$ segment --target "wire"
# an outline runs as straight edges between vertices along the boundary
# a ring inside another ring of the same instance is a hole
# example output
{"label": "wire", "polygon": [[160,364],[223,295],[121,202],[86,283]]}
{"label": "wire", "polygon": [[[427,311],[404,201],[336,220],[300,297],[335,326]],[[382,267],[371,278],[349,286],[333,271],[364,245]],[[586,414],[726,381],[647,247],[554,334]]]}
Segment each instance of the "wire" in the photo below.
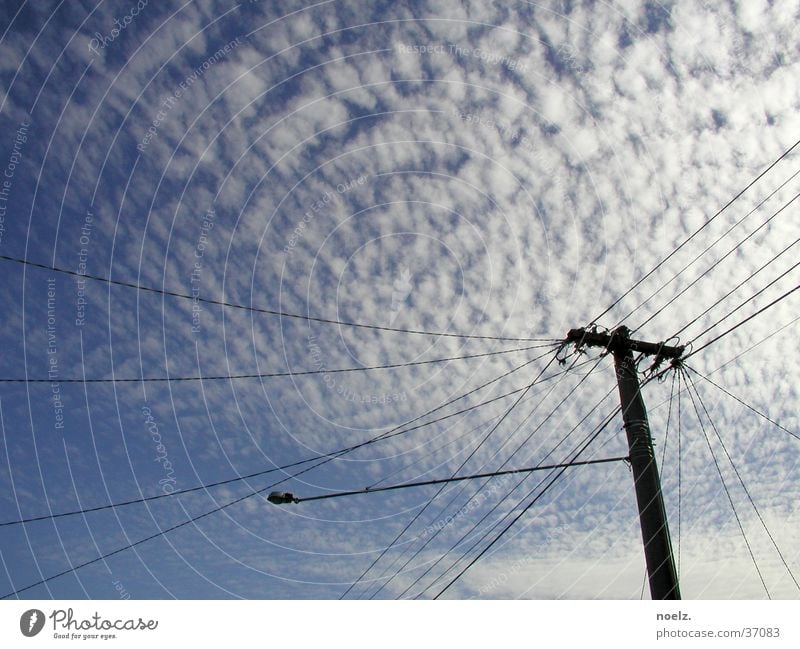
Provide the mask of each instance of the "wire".
{"label": "wire", "polygon": [[6,599],[63,576],[77,571],[92,564],[105,560],[120,553],[195,522],[254,496],[269,490],[285,481],[285,479],[277,483],[245,495],[216,507],[201,514],[190,518],[166,529],[162,529],[149,536],[107,553],[49,576],[23,587],[1,596],[0,599]]}
{"label": "wire", "polygon": [[[503,516],[493,525],[474,543],[447,569],[437,577],[437,578],[414,598],[418,598],[433,586],[475,548],[514,511],[513,510]],[[595,429],[586,436],[578,445],[584,444],[583,449],[577,450],[572,459],[576,459],[586,448],[611,422],[617,414],[621,412],[621,406],[616,406],[612,412],[607,415]],[[614,390],[613,386],[601,400],[570,432],[565,435],[556,447],[550,451],[546,457],[552,454],[577,428],[584,421],[597,409]],[[480,558],[480,555],[468,566],[436,596],[437,598],[459,578],[476,561]],[[541,481],[522,498],[518,503],[518,505],[531,497],[547,478]],[[666,369],[659,374],[653,375],[642,383],[641,388],[662,374],[670,370]],[[471,528],[474,529],[494,511],[499,505],[499,501],[482,519]],[[466,537],[470,533],[468,532],[455,544],[445,553],[445,555],[455,549]],[[526,477],[519,481],[504,498],[508,498],[524,481]],[[518,516],[501,534],[505,534],[508,530],[519,518]],[[541,492],[537,498],[543,496],[545,492]],[[642,355],[640,354],[636,361],[637,362],[641,359]],[[551,487],[552,483],[545,488],[545,491]],[[528,507],[533,504],[531,502]],[[554,479],[558,478],[561,474]]]}
{"label": "wire", "polygon": [[[794,241],[743,280],[735,287],[723,296],[675,333],[674,336],[677,336],[699,320],[745,284],[751,280],[757,275],[798,243],[800,242],[800,237]],[[777,279],[767,285],[771,286]],[[793,270],[798,264],[789,269]]]}
{"label": "wire", "polygon": [[732,363],[773,337],[780,333],[800,320],[800,315],[794,318],[787,323],[783,325],[778,329],[769,334],[743,351],[737,354],[711,372],[711,374],[715,373],[728,365]]}
{"label": "wire", "polygon": [[621,456],[591,460],[575,461],[555,464],[496,471],[469,475],[398,484],[375,488],[368,487],[356,490],[338,492],[307,497],[293,497],[291,502],[297,503],[366,494],[451,483],[479,479],[489,478],[547,470],[577,466],[608,463],[629,460],[629,456]]}
{"label": "wire", "polygon": [[[771,193],[756,206],[734,224],[680,270],[642,302],[621,319],[620,323],[626,320],[692,266],[733,230],[754,213],[787,184],[800,173],[800,169]],[[688,285],[673,297],[664,305],[637,327],[632,333],[639,330],[651,321],[676,300],[727,258],[731,254],[774,219],[793,202],[800,196],[799,192],[773,214],[762,224],[742,240],[732,249],[722,257],[711,265]]]}
{"label": "wire", "polygon": [[[1,596],[0,599],[5,599],[19,594],[57,578],[76,571],[100,561],[104,561],[110,557],[188,525],[252,497],[259,495],[292,479],[356,449],[386,438],[388,434],[404,426],[414,422],[454,402],[459,400],[523,367],[533,361],[529,361],[524,364],[505,373],[460,396],[449,401],[389,431],[385,434],[371,439],[333,454],[323,455],[321,461],[294,474],[286,477],[268,486],[252,492],[216,507],[149,536],[83,563],[42,579],[26,586]],[[310,461],[310,459],[295,463],[295,466]],[[177,495],[177,491],[170,495]]]}
{"label": "wire", "polygon": [[[500,540],[523,515],[540,499],[545,495],[566,470],[566,467],[559,470],[553,470],[557,473],[544,488],[505,526],[498,535],[443,588],[437,594],[433,599],[437,599],[445,592],[460,578]],[[574,456],[573,460],[577,459],[599,435],[611,421],[616,413],[616,410],[590,437],[583,446]],[[541,484],[541,482],[528,494],[532,494]]]}
{"label": "wire", "polygon": [[[446,551],[436,560],[406,588],[397,597],[401,598],[408,592],[438,565],[449,554],[462,544],[485,520],[525,482],[527,475],[515,485],[476,522]],[[508,464],[517,454],[572,395],[591,373],[591,370],[570,391],[528,435],[505,461],[502,466]],[[613,387],[577,424],[544,456],[543,460],[553,455],[558,448],[567,440],[578,427],[584,423],[612,392]],[[441,528],[425,542],[403,566],[395,573],[395,577],[430,543],[441,530]],[[461,507],[463,511],[480,493],[489,483],[484,483],[476,492],[471,495],[466,504]],[[512,435],[521,427],[533,413],[533,411],[517,428]],[[596,368],[603,357],[599,357],[592,371]],[[417,598],[429,588],[432,584],[417,594]]]}
{"label": "wire", "polygon": [[761,173],[756,177],[743,189],[737,194],[716,213],[708,219],[675,249],[659,262],[648,272],[643,276],[630,288],[618,298],[614,302],[595,318],[591,322],[591,324],[595,323],[624,299],[628,295],[640,285],[670,259],[719,216],[757,182],[795,149],[800,143],[799,139],[790,148],[785,151]]}
{"label": "wire", "polygon": [[[419,518],[427,509],[438,495],[442,493],[444,485],[428,501],[423,508],[419,510],[405,526],[390,544],[386,546],[383,550],[371,563],[366,569],[345,591],[339,598],[341,600],[353,589],[386,554],[398,541],[403,535]],[[556,352],[532,382],[526,386],[525,390],[519,397],[505,412],[467,457],[460,465],[453,474],[454,477],[466,464],[483,445],[486,441],[496,430],[509,414],[524,397],[533,385],[540,379],[542,375],[547,369],[557,358],[559,352]]]}
{"label": "wire", "polygon": [[[457,398],[451,400],[378,436],[361,443],[280,466],[249,474],[172,492],[89,508],[28,518],[0,523],[0,527],[53,519],[111,509],[177,496],[245,480],[292,468],[319,460],[336,458],[368,445],[422,428],[472,410],[517,393],[525,388],[522,388],[506,393],[456,412],[409,428],[404,427],[467,396],[545,356],[545,354],[529,361]],[[561,373],[543,378],[542,382],[553,378]]]}
{"label": "wire", "polygon": [[231,375],[182,377],[151,377],[129,378],[93,378],[83,379],[71,378],[54,380],[48,379],[14,378],[0,378],[0,383],[131,383],[158,382],[201,381],[265,378],[290,377],[375,370],[393,369],[485,357],[555,347],[556,343],[544,344],[512,349],[451,357],[376,366],[359,367],[266,373]]}
{"label": "wire", "polygon": [[[466,541],[471,534],[485,521],[524,484],[529,476],[524,476],[477,521],[434,562],[421,574],[415,579],[413,583],[400,594],[401,597],[423,579],[437,565]],[[514,508],[529,498],[543,482],[541,482],[525,494],[510,511],[505,513],[465,550],[461,554],[455,561],[422,590],[415,595],[414,599],[418,599],[440,580],[474,549],[495,529],[510,515]],[[586,414],[559,442],[555,447],[548,452],[544,459],[551,456],[591,415],[605,400],[611,391]],[[604,419],[612,419],[616,414],[616,409]]]}
{"label": "wire", "polygon": [[709,413],[692,377],[687,373],[689,379],[706,416],[728,460],[760,522],[782,562],[799,591],[800,585],[795,577],[760,512],[732,458],[714,422]]}
{"label": "wire", "polygon": [[788,429],[762,412],[758,410],[738,397],[722,386],[712,380],[695,369],[684,364],[685,368],[695,373],[709,383],[717,388],[756,414],[790,435],[796,439],[800,439],[800,435],[795,432]]}
{"label": "wire", "polygon": [[[370,490],[395,477],[420,464],[445,448],[465,439],[471,434],[487,425],[497,420],[503,414],[498,414],[480,422],[476,425],[465,432],[458,435],[448,440],[443,444],[429,451],[427,455],[422,455],[404,465],[399,468],[392,471],[369,485]],[[432,468],[422,471],[414,477],[417,479],[431,472]],[[526,397],[525,402],[540,393],[538,392]],[[439,468],[447,463],[442,461],[433,468]]]}
{"label": "wire", "polygon": [[527,342],[557,342],[557,339],[545,338],[524,338],[462,334],[397,328],[345,321],[287,312],[259,307],[243,305],[209,298],[197,297],[164,289],[160,289],[94,275],[80,273],[70,270],[5,255],[0,255],[0,260],[8,261],[55,272],[114,285],[132,288],[142,291],[230,308],[265,314],[314,322],[374,330],[409,334],[470,339]]}
{"label": "wire", "polygon": [[662,478],[664,477],[663,472],[663,468],[665,464],[666,453],[669,439],[670,427],[673,405],[673,399],[675,391],[675,380],[678,373],[673,373],[668,407],[668,411],[665,434],[664,445],[662,452],[662,459],[661,464]]}
{"label": "wire", "polygon": [[749,297],[724,316],[695,336],[694,340],[704,335],[726,320],[750,302],[756,298],[769,288],[785,277],[789,273],[800,265],[798,261],[795,265],[785,271],[754,294]]}
{"label": "wire", "polygon": [[[415,559],[445,528],[441,527],[428,537],[424,543],[418,548],[414,552],[369,598],[373,599]],[[569,394],[558,404],[554,407],[548,415],[517,447],[500,467],[506,466],[519,451],[560,407],[575,390],[578,386],[575,386]],[[496,454],[500,452],[505,445],[519,430],[538,409],[544,401],[556,388],[556,383],[531,411],[515,428],[507,437],[505,441]],[[480,486],[475,492],[471,494],[466,503],[460,507],[458,511],[464,511],[483,490],[487,486],[488,482]],[[435,562],[407,588],[397,597],[401,597],[443,559],[444,555]],[[579,386],[592,373],[599,363],[599,359],[591,359],[586,362],[595,362],[593,368],[578,382]],[[439,516],[450,507],[461,494],[456,494],[439,512]],[[559,383],[566,377],[567,373],[576,367],[577,357],[567,370]]]}
{"label": "wire", "polygon": [[[767,595],[768,599],[772,599],[768,588],[757,562],[741,521],[737,512],[731,495],[722,473],[717,459],[711,444],[693,394],[691,388],[688,392],[698,419],[699,423],[724,490],[726,494],[751,559],[764,589]],[[683,372],[688,387],[692,378],[688,374],[688,373]]]}
{"label": "wire", "polygon": [[[432,588],[454,568],[463,559],[467,556],[513,513],[514,509],[531,497],[547,479],[547,476],[526,493],[511,510],[505,513],[478,538],[446,569],[441,573],[426,587],[413,598],[418,599],[426,592]],[[504,500],[507,500],[527,479],[523,478],[499,501],[456,542],[447,551],[444,556],[455,550],[466,538],[474,530],[496,510]],[[598,427],[604,429],[613,419],[620,410],[617,406],[613,411],[606,416],[598,426],[578,443],[578,447],[596,432]],[[576,425],[547,456],[551,454],[577,429]],[[592,409],[593,413],[597,406]]]}
{"label": "wire", "polygon": [[702,273],[674,296],[663,306],[657,311],[645,320],[637,329],[641,328],[658,316],[668,307],[683,295],[728,257],[736,251],[748,240],[764,227],[794,201],[800,198],[800,193],[798,193],[787,203],[778,210],[765,222],[741,241],[737,244],[718,260],[712,264]]}
{"label": "wire", "polygon": [[779,297],[749,316],[744,320],[738,323],[709,341],[700,347],[694,350],[682,358],[684,361],[694,355],[718,341],[738,328],[780,302],[799,289],[800,289],[800,285],[798,285],[783,294]]}

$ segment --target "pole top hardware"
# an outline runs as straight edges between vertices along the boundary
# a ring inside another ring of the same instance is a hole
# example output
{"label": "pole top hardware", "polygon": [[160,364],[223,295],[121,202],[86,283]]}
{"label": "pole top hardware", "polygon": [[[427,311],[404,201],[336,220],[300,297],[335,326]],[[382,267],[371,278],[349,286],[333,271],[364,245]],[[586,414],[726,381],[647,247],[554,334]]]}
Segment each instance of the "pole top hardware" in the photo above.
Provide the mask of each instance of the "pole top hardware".
{"label": "pole top hardware", "polygon": [[610,352],[623,352],[629,350],[656,357],[656,361],[659,362],[664,359],[678,359],[684,354],[685,346],[673,346],[662,343],[656,343],[634,340],[630,338],[630,331],[626,326],[621,326],[608,333],[600,332],[584,328],[572,329],[567,334],[566,342],[574,343],[578,346],[594,346],[603,347]]}

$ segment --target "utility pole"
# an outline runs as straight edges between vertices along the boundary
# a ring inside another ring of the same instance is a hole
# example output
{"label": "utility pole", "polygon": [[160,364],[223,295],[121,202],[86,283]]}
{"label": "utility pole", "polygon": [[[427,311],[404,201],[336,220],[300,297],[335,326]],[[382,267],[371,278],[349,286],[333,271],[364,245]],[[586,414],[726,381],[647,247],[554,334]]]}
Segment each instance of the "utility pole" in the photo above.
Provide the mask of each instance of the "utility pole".
{"label": "utility pole", "polygon": [[680,600],[680,593],[659,477],[645,405],[641,393],[633,352],[656,356],[656,362],[665,359],[680,359],[685,348],[631,340],[627,328],[622,326],[609,333],[599,333],[593,330],[575,329],[569,331],[566,340],[580,346],[594,346],[603,347],[613,354],[623,419],[628,442],[630,460],[633,476],[651,595],[653,600]]}

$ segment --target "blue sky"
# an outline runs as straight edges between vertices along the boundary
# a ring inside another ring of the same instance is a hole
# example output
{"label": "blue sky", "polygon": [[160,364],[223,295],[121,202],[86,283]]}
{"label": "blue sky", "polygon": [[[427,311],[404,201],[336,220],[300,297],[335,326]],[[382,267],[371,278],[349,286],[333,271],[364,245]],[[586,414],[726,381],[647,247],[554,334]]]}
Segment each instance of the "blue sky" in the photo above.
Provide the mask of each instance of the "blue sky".
{"label": "blue sky", "polygon": [[[134,284],[255,307],[394,328],[513,338],[561,339],[571,327],[585,326],[798,139],[798,1],[752,2],[365,2],[7,2],[0,8],[0,160],[5,176],[0,254]],[[333,325],[199,303],[1,260],[0,377],[56,380],[1,384],[0,521],[68,511],[224,480],[365,442],[546,352],[550,354],[437,414],[447,414],[524,387],[542,370],[557,377],[534,387],[493,431],[513,396],[354,452],[281,485],[300,496],[419,479],[470,473],[562,460],[615,406],[610,358],[565,374],[546,348],[386,371],[195,382],[64,383],[64,379],[212,376],[386,365],[514,349],[527,343],[420,335]],[[450,485],[427,506],[436,487],[274,507],[259,496],[21,594],[31,598],[117,598],[121,587],[133,598],[337,598],[420,512],[418,519],[349,596],[433,596],[465,562],[442,574],[494,524],[519,506],[540,478],[531,475],[509,496],[516,479]],[[630,474],[624,463],[571,468],[502,540],[447,591],[448,598],[640,598],[644,566]],[[672,298],[796,194],[794,153],[599,321],[607,328],[623,321],[645,339],[664,341],[800,235],[791,205],[672,303]],[[0,591],[5,594],[141,539],[275,481],[270,475],[189,495],[80,516],[0,528]],[[681,395],[681,580],[685,598],[759,598],[765,595],[686,392]],[[787,337],[796,333],[796,295],[691,358],[690,365],[796,432],[799,360]],[[797,441],[700,379],[697,386],[761,515],[790,568],[800,570],[796,541]],[[716,440],[716,451],[743,527],[771,596],[795,598],[799,593]],[[677,397],[667,430],[670,379],[645,389],[656,445],[675,545],[678,513]],[[794,286],[791,272],[711,333],[699,334],[792,264],[790,251],[680,334],[696,347]],[[624,432],[616,419],[586,452],[597,458],[625,454]],[[726,231],[785,181],[789,182],[738,227]],[[426,546],[431,530],[467,507]]]}

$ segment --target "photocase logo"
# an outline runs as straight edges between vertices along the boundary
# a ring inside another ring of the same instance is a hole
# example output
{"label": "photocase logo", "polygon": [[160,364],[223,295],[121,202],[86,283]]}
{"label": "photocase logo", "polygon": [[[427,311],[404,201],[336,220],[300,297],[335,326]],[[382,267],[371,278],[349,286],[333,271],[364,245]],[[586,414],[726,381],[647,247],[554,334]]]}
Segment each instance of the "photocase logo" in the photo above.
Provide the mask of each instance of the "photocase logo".
{"label": "photocase logo", "polygon": [[20,621],[20,629],[23,635],[27,637],[32,637],[37,635],[43,628],[45,621],[45,616],[43,612],[37,609],[30,609],[22,614]]}

